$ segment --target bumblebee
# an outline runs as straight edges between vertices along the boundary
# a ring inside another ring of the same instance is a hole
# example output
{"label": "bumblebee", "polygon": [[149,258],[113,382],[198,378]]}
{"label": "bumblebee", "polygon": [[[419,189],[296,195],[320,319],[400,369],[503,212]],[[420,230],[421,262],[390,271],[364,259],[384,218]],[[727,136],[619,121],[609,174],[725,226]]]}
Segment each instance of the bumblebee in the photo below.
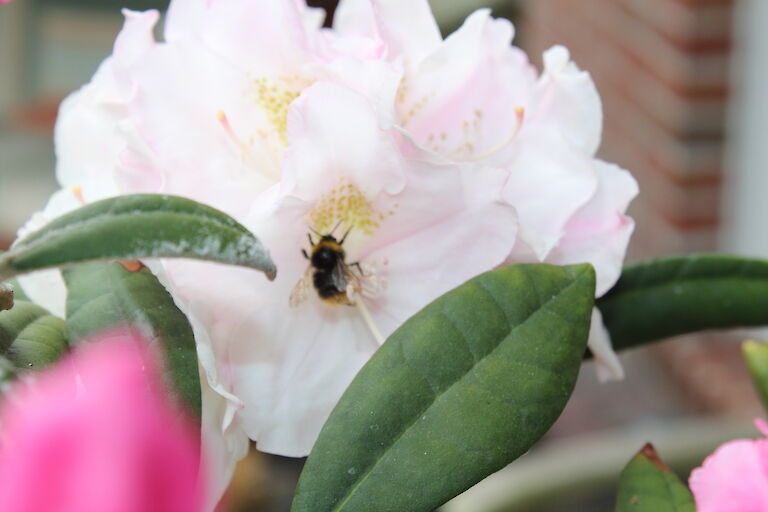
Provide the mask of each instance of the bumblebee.
{"label": "bumblebee", "polygon": [[[355,305],[348,293],[349,290],[357,291],[361,290],[360,279],[360,267],[358,263],[346,264],[346,254],[343,248],[343,244],[349,232],[348,230],[341,239],[337,240],[332,234],[321,235],[314,233],[320,238],[316,243],[313,239],[311,233],[307,235],[311,246],[310,253],[302,249],[303,256],[309,261],[309,265],[304,275],[294,288],[291,294],[289,301],[291,307],[296,307],[305,299],[310,285],[314,288],[321,300],[333,305]],[[357,267],[358,273],[353,271],[351,267]]]}

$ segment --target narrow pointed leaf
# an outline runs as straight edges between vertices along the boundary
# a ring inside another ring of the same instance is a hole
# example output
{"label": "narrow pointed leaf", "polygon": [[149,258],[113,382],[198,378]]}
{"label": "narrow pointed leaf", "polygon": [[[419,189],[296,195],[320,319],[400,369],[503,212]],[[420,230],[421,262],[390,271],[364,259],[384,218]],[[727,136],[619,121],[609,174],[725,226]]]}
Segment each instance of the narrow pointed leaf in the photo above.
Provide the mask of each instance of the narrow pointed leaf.
{"label": "narrow pointed leaf", "polygon": [[391,336],[354,379],[323,428],[303,471],[292,508],[294,512],[430,511],[526,452],[552,426],[572,392],[586,344],[594,293],[594,270],[588,265],[561,267],[538,264],[513,266],[488,272],[445,294],[416,314]]}
{"label": "narrow pointed leaf", "polygon": [[742,350],[753,380],[755,386],[762,401],[764,408],[768,409],[768,343],[751,340],[747,340],[742,345]]}
{"label": "narrow pointed leaf", "polygon": [[676,335],[712,329],[768,325],[768,262],[730,256],[710,255],[692,255],[658,260],[627,267],[615,287],[597,302],[616,349],[623,349]]}
{"label": "narrow pointed leaf", "polygon": [[164,357],[170,388],[175,394],[178,401],[188,407],[190,411],[199,416],[201,408],[201,394],[195,341],[191,327],[184,314],[178,309],[170,295],[147,268],[132,272],[125,269],[122,264],[97,262],[81,265],[64,270],[63,274],[67,287],[67,321],[72,342],[75,344],[98,333],[118,327],[130,327],[136,329],[152,343],[157,345]]}
{"label": "narrow pointed leaf", "polygon": [[33,370],[43,368],[58,360],[68,349],[67,327],[63,320],[50,314],[47,310],[30,302],[17,300],[13,308],[9,310],[0,312],[0,355],[12,363],[20,370]]}
{"label": "narrow pointed leaf", "polygon": [[140,194],[117,197],[95,202],[57,218],[40,230],[17,242],[11,250],[0,258],[0,281],[21,273],[92,260],[115,259],[134,259],[155,257],[200,259],[250,267],[264,271],[269,278],[274,278],[276,270],[265,247],[244,227],[222,212],[188,199],[163,195]]}
{"label": "narrow pointed leaf", "polygon": [[694,500],[689,490],[680,480],[661,460],[651,444],[647,444],[629,463],[621,474],[615,512],[695,512]]}

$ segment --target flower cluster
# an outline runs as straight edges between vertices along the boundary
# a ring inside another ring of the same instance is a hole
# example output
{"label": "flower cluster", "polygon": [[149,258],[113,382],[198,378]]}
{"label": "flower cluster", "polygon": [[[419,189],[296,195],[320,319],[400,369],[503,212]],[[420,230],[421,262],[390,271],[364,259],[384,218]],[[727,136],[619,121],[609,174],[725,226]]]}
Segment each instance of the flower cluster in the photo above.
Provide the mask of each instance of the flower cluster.
{"label": "flower cluster", "polygon": [[[488,9],[476,10],[456,32],[443,40],[426,0],[344,0],[337,9],[334,30],[321,29],[323,13],[297,0],[173,0],[167,14],[163,42],[153,38],[158,12],[125,12],[126,20],[113,51],[90,82],[63,102],[56,130],[57,174],[62,187],[30,228],[81,204],[117,194],[151,192],[182,195],[224,210],[252,230],[269,248],[280,272],[274,284],[246,269],[174,261],[148,262],[192,322],[204,375],[203,406],[207,458],[221,490],[251,437],[262,450],[292,456],[306,455],[342,391],[387,335],[431,300],[477,274],[509,262],[593,263],[597,272],[599,296],[616,281],[634,222],[623,214],[638,188],[628,172],[594,157],[601,138],[601,103],[589,74],[577,68],[564,47],[555,47],[544,54],[544,69],[539,75],[522,50],[511,45],[514,27],[506,20],[492,18]],[[343,241],[343,264],[335,278],[338,305],[322,300],[313,285],[306,255],[324,234]],[[594,318],[590,346],[607,373],[621,372],[599,318]],[[51,294],[55,273],[24,280],[32,298],[60,312],[63,295]]]}

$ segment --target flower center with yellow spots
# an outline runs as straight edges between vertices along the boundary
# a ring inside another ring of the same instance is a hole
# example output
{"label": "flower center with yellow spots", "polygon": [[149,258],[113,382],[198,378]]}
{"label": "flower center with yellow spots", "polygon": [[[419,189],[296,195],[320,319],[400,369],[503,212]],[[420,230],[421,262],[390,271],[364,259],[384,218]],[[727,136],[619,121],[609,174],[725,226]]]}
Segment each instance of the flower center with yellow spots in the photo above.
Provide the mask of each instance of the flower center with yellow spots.
{"label": "flower center with yellow spots", "polygon": [[313,229],[319,233],[324,234],[330,233],[339,223],[344,225],[345,230],[349,229],[367,235],[371,235],[380,227],[381,223],[389,216],[394,215],[397,205],[385,212],[378,211],[359,187],[343,177],[336,186],[326,193],[322,195],[309,215],[309,219]]}
{"label": "flower center with yellow spots", "polygon": [[292,76],[273,78],[261,77],[254,80],[256,91],[256,101],[265,111],[269,122],[275,129],[283,144],[287,144],[287,115],[290,104],[301,94],[302,90],[313,83],[310,79]]}

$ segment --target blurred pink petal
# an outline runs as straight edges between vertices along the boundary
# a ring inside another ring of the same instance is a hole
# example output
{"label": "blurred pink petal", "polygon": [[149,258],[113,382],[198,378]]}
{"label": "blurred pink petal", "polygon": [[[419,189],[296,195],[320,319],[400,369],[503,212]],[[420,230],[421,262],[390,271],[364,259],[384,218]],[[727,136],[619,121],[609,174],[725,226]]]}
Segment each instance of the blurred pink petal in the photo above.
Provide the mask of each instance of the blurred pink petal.
{"label": "blurred pink petal", "polygon": [[199,442],[196,433],[180,414],[175,412],[164,394],[164,386],[143,341],[128,332],[113,332],[85,346],[49,370],[13,387],[5,396],[0,417],[0,510],[19,512],[187,512],[201,510],[201,493],[197,484],[199,465]]}
{"label": "blurred pink petal", "polygon": [[[694,496],[698,512],[763,512],[768,510],[768,438],[754,440],[742,439],[731,441],[722,445],[703,462],[702,466],[693,470],[689,480],[689,485]],[[756,420],[756,426],[765,435],[767,425],[761,420]]]}

